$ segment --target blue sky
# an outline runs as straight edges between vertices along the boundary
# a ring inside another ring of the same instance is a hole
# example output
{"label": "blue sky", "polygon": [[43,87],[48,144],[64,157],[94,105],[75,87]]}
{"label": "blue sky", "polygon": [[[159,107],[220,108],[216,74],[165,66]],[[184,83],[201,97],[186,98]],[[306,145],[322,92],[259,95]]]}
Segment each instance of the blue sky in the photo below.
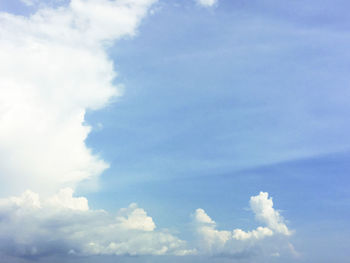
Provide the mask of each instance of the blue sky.
{"label": "blue sky", "polygon": [[[221,1],[217,8],[208,10],[196,7],[187,2],[180,5],[163,4],[161,10],[144,22],[137,37],[131,40],[123,40],[110,50],[122,81],[126,86],[124,96],[106,110],[87,114],[87,120],[93,123],[102,123],[104,128],[91,134],[87,141],[94,149],[99,149],[116,168],[107,170],[101,178],[103,187],[108,193],[99,200],[100,193],[93,194],[100,206],[106,201],[112,206],[116,203],[138,199],[160,214],[165,210],[171,212],[174,206],[178,212],[170,217],[182,215],[178,220],[187,220],[187,215],[193,206],[204,206],[218,216],[218,221],[229,228],[233,221],[246,226],[236,215],[249,217],[249,212],[240,210],[249,195],[264,190],[276,196],[295,229],[303,228],[295,235],[311,243],[307,236],[317,236],[318,242],[313,240],[310,249],[325,242],[338,253],[332,243],[343,243],[349,233],[344,234],[349,216],[348,169],[348,105],[347,52],[348,38],[344,30],[349,21],[342,13],[345,4],[324,1],[322,5],[302,2],[284,3],[279,6],[271,1],[257,1],[248,4],[241,1]],[[112,193],[120,200],[107,201]],[[339,242],[326,240],[332,237],[339,238]],[[236,202],[242,204],[237,208],[231,207]],[[228,206],[231,212],[221,211]],[[328,233],[318,230],[324,227]],[[308,246],[301,242],[300,247]]]}
{"label": "blue sky", "polygon": [[[150,177],[163,176],[163,168],[186,174],[222,169],[241,169],[346,150],[347,146],[345,138],[347,133],[346,110],[346,37],[341,30],[318,27],[310,21],[301,24],[296,17],[289,18],[285,8],[276,8],[277,15],[263,13],[263,8],[258,9],[223,1],[217,8],[208,10],[196,7],[191,3],[175,6],[163,3],[161,10],[143,22],[138,37],[121,41],[108,52],[114,59],[120,77],[116,80],[125,84],[125,95],[105,111],[88,113],[87,122],[102,123],[106,128],[89,136],[88,143],[93,146],[107,142],[108,146],[102,148],[112,159],[125,158],[119,165],[126,166],[126,173],[131,173],[128,161],[135,161],[140,167],[141,173],[152,170]],[[306,14],[297,14],[300,20],[311,20]],[[117,135],[112,142],[108,139],[115,131]],[[167,164],[159,166],[158,161]],[[335,40],[338,46],[334,50]]]}
{"label": "blue sky", "polygon": [[[345,1],[268,1],[220,0],[207,7],[197,1],[143,1],[146,6],[133,1],[124,21],[119,23],[118,16],[100,19],[106,15],[98,7],[115,1],[86,0],[76,1],[28,1],[4,1],[0,3],[2,35],[0,43],[5,51],[20,53],[13,61],[24,65],[18,69],[9,62],[4,64],[0,78],[4,86],[14,83],[17,92],[25,94],[23,101],[12,95],[10,88],[3,88],[4,101],[11,101],[4,108],[4,132],[0,134],[1,156],[13,156],[24,170],[14,166],[11,159],[0,162],[1,177],[4,183],[0,213],[3,217],[11,213],[8,207],[18,206],[22,210],[24,201],[14,201],[7,196],[19,196],[26,188],[40,194],[43,210],[56,199],[59,209],[74,209],[86,212],[93,226],[110,221],[96,222],[93,215],[103,208],[113,215],[121,208],[135,202],[139,208],[132,207],[117,213],[118,220],[133,220],[134,211],[147,211],[148,218],[141,212],[141,231],[161,231],[187,242],[185,248],[157,256],[157,252],[142,252],[130,250],[112,257],[107,250],[87,253],[83,244],[70,243],[71,239],[55,232],[60,251],[43,247],[36,235],[25,243],[33,252],[31,256],[23,252],[22,236],[0,231],[0,243],[11,239],[12,250],[0,245],[0,253],[15,263],[33,257],[42,262],[96,262],[179,262],[331,262],[346,262],[348,256],[346,245],[349,241],[350,196],[349,189],[350,126],[348,120],[350,110],[348,32],[350,21],[346,11],[350,5]],[[223,230],[242,229],[247,232],[265,224],[274,234],[265,241],[252,241],[238,252],[234,249],[242,244],[226,242],[222,248],[214,245],[207,250],[201,247],[208,239],[201,224],[215,230],[221,238],[225,234]],[[81,27],[76,34],[58,26],[47,17],[59,17],[59,6],[73,10],[74,18],[82,16],[98,29]],[[261,220],[249,198],[256,196],[264,200],[261,191],[272,195],[274,208],[272,221]],[[58,195],[53,199],[48,197],[67,185],[76,192],[69,205]],[[50,35],[32,15],[36,13],[59,33]],[[29,128],[28,137],[18,142],[11,135],[27,137],[21,131],[29,124],[39,129]],[[39,222],[24,213],[36,227],[45,229],[47,216]],[[203,219],[196,208],[202,208],[217,225]],[[90,60],[79,62],[81,49],[92,55]],[[64,46],[63,62],[54,55],[60,45]],[[190,256],[173,255],[192,248],[198,251]],[[83,196],[89,203],[88,213],[81,202],[73,198]],[[32,58],[27,52],[36,53],[35,45],[46,51]],[[61,252],[70,246],[74,247],[74,255]],[[76,217],[75,211],[62,210],[72,218]],[[46,16],[39,12],[49,8],[54,11]],[[7,19],[4,14],[17,14],[14,20]],[[28,25],[20,21],[20,16],[29,18]],[[155,230],[148,224],[152,218],[157,226]],[[278,230],[286,225],[292,234]],[[23,108],[28,110],[28,119],[22,117]],[[39,60],[37,72],[31,69]],[[6,107],[14,108],[7,116]],[[41,57],[48,57],[40,67]],[[143,235],[135,233],[135,241]],[[22,196],[20,200],[36,199]]]}

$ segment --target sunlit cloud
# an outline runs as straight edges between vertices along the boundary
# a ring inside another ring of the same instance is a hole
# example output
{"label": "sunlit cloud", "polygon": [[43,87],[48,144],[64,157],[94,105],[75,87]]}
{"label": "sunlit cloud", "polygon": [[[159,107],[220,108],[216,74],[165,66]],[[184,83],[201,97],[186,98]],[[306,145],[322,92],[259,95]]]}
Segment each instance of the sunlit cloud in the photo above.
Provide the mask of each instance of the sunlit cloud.
{"label": "sunlit cloud", "polygon": [[109,166],[101,157],[86,146],[85,141],[91,129],[84,121],[87,109],[100,109],[109,104],[114,97],[120,95],[120,89],[115,80],[117,75],[113,63],[107,55],[105,50],[113,42],[123,37],[135,35],[139,24],[155,0],[120,1],[98,0],[72,0],[69,5],[55,8],[47,7],[40,8],[37,12],[29,17],[18,16],[6,13],[0,13],[0,89],[1,93],[0,104],[0,153],[2,157],[0,163],[0,177],[6,189],[2,188],[3,193],[18,193],[29,188],[38,192],[53,193],[63,186],[75,187],[77,183],[86,180],[94,180]]}

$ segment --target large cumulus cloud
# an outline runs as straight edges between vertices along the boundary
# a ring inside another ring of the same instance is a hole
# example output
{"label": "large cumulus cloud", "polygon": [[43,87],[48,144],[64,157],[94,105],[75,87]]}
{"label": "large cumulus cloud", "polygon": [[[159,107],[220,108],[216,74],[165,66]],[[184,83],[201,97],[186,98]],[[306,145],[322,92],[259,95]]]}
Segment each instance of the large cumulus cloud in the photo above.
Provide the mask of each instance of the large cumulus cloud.
{"label": "large cumulus cloud", "polygon": [[[115,83],[116,74],[111,60],[107,57],[106,50],[111,43],[123,37],[135,35],[139,23],[156,0],[71,0],[69,4],[57,7],[41,6],[36,13],[28,17],[18,16],[6,13],[0,13],[0,138],[0,178],[2,182],[2,194],[19,193],[29,188],[38,192],[53,193],[63,186],[74,187],[78,182],[95,178],[107,168],[108,164],[86,147],[85,140],[92,128],[84,124],[84,117],[87,109],[98,109],[106,106],[112,98],[120,94],[120,89]],[[36,0],[29,3],[35,4]]]}

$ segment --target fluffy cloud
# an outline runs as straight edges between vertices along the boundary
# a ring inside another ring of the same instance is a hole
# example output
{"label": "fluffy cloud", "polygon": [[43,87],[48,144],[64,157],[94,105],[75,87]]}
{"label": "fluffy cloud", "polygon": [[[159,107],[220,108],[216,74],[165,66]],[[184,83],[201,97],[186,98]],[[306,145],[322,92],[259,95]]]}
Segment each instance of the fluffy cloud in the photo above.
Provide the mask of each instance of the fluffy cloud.
{"label": "fluffy cloud", "polygon": [[[231,231],[217,229],[216,222],[209,217],[203,209],[196,209],[193,218],[197,240],[189,242],[180,239],[168,231],[157,228],[155,223],[145,210],[132,203],[128,208],[122,208],[114,215],[102,210],[90,210],[86,197],[73,197],[73,190],[68,187],[49,197],[43,198],[34,192],[26,191],[20,196],[0,199],[0,256],[7,256],[27,258],[38,258],[53,255],[61,256],[122,255],[175,255],[179,256],[190,255],[223,255],[234,256],[244,254],[246,257],[257,253],[275,257],[287,249],[292,256],[297,254],[293,246],[289,243],[287,237],[291,234],[281,216],[273,209],[272,202],[267,193],[261,193],[251,198],[251,207],[259,221],[263,222],[268,226],[260,226],[248,232],[238,228]],[[261,211],[267,211],[272,209],[274,213],[269,213],[268,219],[260,220]],[[279,238],[277,243],[274,238]],[[276,215],[278,219],[276,224]]]}
{"label": "fluffy cloud", "polygon": [[198,4],[205,7],[209,7],[213,6],[217,4],[218,0],[196,0],[197,4]]}
{"label": "fluffy cloud", "polygon": [[272,230],[277,233],[289,236],[291,233],[285,224],[284,220],[280,214],[273,207],[273,203],[272,198],[268,198],[268,193],[264,192],[260,192],[260,194],[256,196],[251,197],[250,202],[250,206],[254,213],[257,220],[265,224]]}
{"label": "fluffy cloud", "polygon": [[6,13],[0,13],[0,90],[0,153],[2,157],[0,163],[0,178],[6,188],[1,188],[3,194],[19,193],[29,188],[37,192],[53,193],[63,186],[74,187],[78,182],[95,178],[108,167],[108,164],[86,147],[85,140],[92,128],[84,124],[84,117],[87,109],[95,110],[106,106],[112,98],[120,94],[120,90],[115,83],[116,74],[112,62],[107,56],[105,51],[112,42],[122,37],[134,35],[141,20],[147,13],[150,7],[156,0],[72,0],[68,5],[55,8],[43,7],[29,17],[16,16]]}
{"label": "fluffy cloud", "polygon": [[201,253],[218,254],[238,254],[246,251],[259,244],[260,240],[262,240],[277,235],[284,236],[288,236],[291,234],[282,217],[273,207],[273,199],[268,197],[268,193],[260,192],[260,194],[256,196],[252,196],[250,200],[250,206],[257,220],[265,224],[267,226],[260,226],[253,230],[249,231],[245,231],[241,229],[235,229],[232,231],[222,230],[218,230],[215,222],[206,213],[203,209],[197,209],[194,215],[194,219],[198,240],[198,248]]}
{"label": "fluffy cloud", "polygon": [[117,219],[123,227],[127,229],[131,229],[147,231],[153,231],[156,227],[151,217],[148,217],[146,213],[143,209],[137,207],[137,204],[133,203],[128,208],[124,208],[120,210],[120,214],[124,214],[126,216],[119,216]]}
{"label": "fluffy cloud", "polygon": [[57,194],[49,198],[41,199],[38,194],[28,191],[18,197],[13,197],[0,200],[0,253],[5,255],[27,257],[39,257],[52,254],[70,255],[68,254],[83,255],[158,255],[169,254],[182,255],[194,253],[194,250],[186,250],[186,242],[181,240],[164,230],[157,231],[153,220],[143,209],[132,203],[128,208],[121,209],[115,217],[103,210],[90,210],[87,199],[82,197],[73,197],[73,190],[68,188],[62,190]]}

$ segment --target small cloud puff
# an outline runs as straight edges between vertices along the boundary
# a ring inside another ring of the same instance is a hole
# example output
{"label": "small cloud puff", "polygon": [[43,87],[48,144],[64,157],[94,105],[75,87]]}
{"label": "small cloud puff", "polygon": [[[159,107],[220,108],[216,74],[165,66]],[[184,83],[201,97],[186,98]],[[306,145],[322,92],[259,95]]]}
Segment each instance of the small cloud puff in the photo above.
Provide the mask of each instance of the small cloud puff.
{"label": "small cloud puff", "polygon": [[198,4],[205,7],[211,7],[217,4],[218,2],[218,0],[196,0],[197,4]]}
{"label": "small cloud puff", "polygon": [[133,203],[128,208],[124,208],[119,211],[120,216],[117,217],[117,221],[119,221],[122,226],[126,229],[130,229],[148,231],[153,231],[156,227],[155,223],[153,221],[152,217],[147,216],[147,214],[145,210],[137,207],[137,204]]}
{"label": "small cloud puff", "polygon": [[256,196],[251,197],[250,202],[250,206],[254,213],[257,220],[261,222],[266,224],[270,229],[276,232],[287,236],[291,234],[291,233],[285,224],[283,217],[273,207],[273,203],[272,198],[268,198],[268,193],[264,192],[260,192],[260,194]]}
{"label": "small cloud puff", "polygon": [[195,213],[195,218],[196,222],[200,223],[211,224],[215,224],[215,223],[206,213],[203,209],[199,208],[198,208]]}

